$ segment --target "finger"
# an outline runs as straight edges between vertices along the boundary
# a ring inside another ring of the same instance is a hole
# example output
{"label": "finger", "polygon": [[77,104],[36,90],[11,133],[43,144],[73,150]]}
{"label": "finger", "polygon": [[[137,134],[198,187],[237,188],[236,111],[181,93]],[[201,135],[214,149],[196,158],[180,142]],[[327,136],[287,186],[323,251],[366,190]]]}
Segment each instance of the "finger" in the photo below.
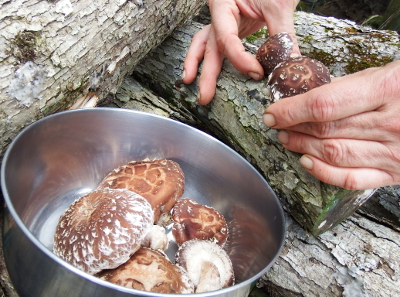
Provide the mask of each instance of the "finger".
{"label": "finger", "polygon": [[194,35],[186,56],[183,67],[183,72],[182,79],[185,84],[189,84],[193,82],[197,75],[198,69],[200,63],[203,59],[209,35],[211,29],[211,25],[208,25]]}
{"label": "finger", "polygon": [[301,55],[294,27],[294,20],[293,15],[296,8],[297,3],[295,1],[290,3],[290,1],[275,1],[268,10],[262,10],[264,14],[264,18],[266,22],[270,36],[277,34],[281,32],[285,32],[289,34],[293,41],[293,53]]}
{"label": "finger", "polygon": [[266,26],[265,22],[263,21],[258,21],[251,19],[242,19],[240,24],[239,29],[238,35],[240,39],[242,39],[258,31],[262,28]]}
{"label": "finger", "polygon": [[208,41],[206,47],[204,57],[204,61],[202,67],[201,74],[199,80],[199,87],[198,102],[203,105],[207,104],[211,101],[215,94],[216,88],[216,82],[222,68],[223,57],[221,53],[219,52],[216,44],[215,35],[213,28],[211,28]]}
{"label": "finger", "polygon": [[[291,38],[293,42],[293,46],[292,53],[294,54],[301,55],[301,54],[298,42],[297,37],[294,30],[294,25],[292,19],[287,21],[282,27],[277,27],[275,26],[271,29],[270,30],[271,25],[267,25],[269,33],[269,36],[272,36],[281,32],[285,32],[288,33]],[[271,24],[271,21],[267,22]]]}
{"label": "finger", "polygon": [[250,53],[246,51],[240,39],[235,35],[226,35],[223,42],[225,46],[222,51],[222,52],[228,59],[235,68],[240,72],[256,80],[261,80],[264,76],[264,71],[261,65],[254,56]]}
{"label": "finger", "polygon": [[[398,115],[400,111],[392,110],[390,111],[381,109],[370,112],[366,112],[334,121],[322,122],[312,122],[302,123],[286,128],[288,130],[298,132],[316,137],[320,139],[332,138],[357,139],[370,140],[384,142],[394,141],[395,139],[399,139],[398,128]],[[391,126],[398,129],[390,129]]]}
{"label": "finger", "polygon": [[319,159],[309,155],[305,155],[301,157],[300,162],[307,171],[318,179],[325,183],[341,187],[350,190],[363,190],[376,188],[378,187],[398,184],[392,174],[375,168],[357,168],[337,167],[326,163]]}
{"label": "finger", "polygon": [[[240,16],[240,12],[234,1],[219,1],[214,4],[211,13],[213,21],[213,26],[215,33],[217,49],[227,58],[238,71],[257,80],[262,80],[264,73],[263,68],[253,55],[245,50],[239,35],[239,28],[241,20]],[[252,24],[256,27],[260,27],[262,23],[260,20],[256,25]],[[244,28],[246,26],[240,26]]]}
{"label": "finger", "polygon": [[[355,75],[348,75],[346,79],[338,80],[311,90],[306,93],[292,97],[282,99],[268,107],[265,111],[264,122],[267,126],[280,129],[306,122],[322,122],[333,121],[364,112],[377,109],[383,105],[383,98],[379,97],[379,78],[374,76],[376,76],[373,69],[367,69]],[[374,84],[374,88],[370,87]]]}
{"label": "finger", "polygon": [[390,144],[364,140],[344,139],[320,139],[307,135],[295,132],[280,131],[278,135],[278,139],[286,149],[299,153],[311,155],[331,165],[341,167],[363,167],[384,168],[391,171],[395,171],[398,166],[398,160],[396,160]]}

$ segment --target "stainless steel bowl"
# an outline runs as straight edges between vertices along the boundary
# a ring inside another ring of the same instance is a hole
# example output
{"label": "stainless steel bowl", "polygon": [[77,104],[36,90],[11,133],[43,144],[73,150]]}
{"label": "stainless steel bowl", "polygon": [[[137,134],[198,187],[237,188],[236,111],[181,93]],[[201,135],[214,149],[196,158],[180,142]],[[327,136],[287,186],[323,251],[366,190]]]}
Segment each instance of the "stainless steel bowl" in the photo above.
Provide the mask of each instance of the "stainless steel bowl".
{"label": "stainless steel bowl", "polygon": [[[6,265],[16,289],[21,297],[106,296],[179,296],[170,294],[159,294],[130,289],[107,282],[85,273],[68,264],[52,253],[52,238],[59,217],[76,198],[94,189],[109,171],[131,160],[154,159],[171,159],[179,163],[185,174],[186,179],[184,197],[195,198],[198,202],[214,207],[223,213],[229,224],[230,236],[226,249],[232,260],[236,277],[236,285],[221,290],[195,295],[200,296],[247,296],[253,285],[271,266],[278,256],[284,242],[285,232],[283,211],[277,198],[262,176],[244,159],[234,151],[209,135],[179,122],[150,114],[128,110],[108,108],[95,108],[62,112],[39,120],[22,131],[10,145],[3,159],[1,171],[1,185],[6,203],[3,240]],[[168,254],[172,258],[177,246],[171,245]]]}

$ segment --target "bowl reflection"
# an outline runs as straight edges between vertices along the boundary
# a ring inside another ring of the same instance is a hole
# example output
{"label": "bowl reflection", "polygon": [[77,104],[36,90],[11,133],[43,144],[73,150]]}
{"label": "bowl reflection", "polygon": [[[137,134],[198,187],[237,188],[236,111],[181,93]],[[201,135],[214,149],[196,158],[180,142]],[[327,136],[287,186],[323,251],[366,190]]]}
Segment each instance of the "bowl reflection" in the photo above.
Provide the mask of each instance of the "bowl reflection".
{"label": "bowl reflection", "polygon": [[[6,263],[11,278],[20,296],[172,296],[172,294],[158,294],[130,289],[100,280],[77,269],[52,254],[52,237],[59,217],[74,200],[95,188],[108,172],[132,160],[155,159],[171,159],[180,165],[185,175],[185,190],[182,197],[192,198],[200,203],[214,207],[224,215],[229,224],[230,236],[225,248],[232,260],[237,283],[231,287],[195,296],[246,296],[256,280],[268,270],[277,258],[282,247],[285,235],[283,211],[277,198],[262,176],[242,157],[227,146],[205,133],[173,120],[141,112],[110,108],[93,108],[62,112],[42,119],[34,123],[21,132],[10,145],[3,159],[1,175],[2,187],[6,205],[3,243]],[[167,255],[172,259],[177,246],[171,243]]]}

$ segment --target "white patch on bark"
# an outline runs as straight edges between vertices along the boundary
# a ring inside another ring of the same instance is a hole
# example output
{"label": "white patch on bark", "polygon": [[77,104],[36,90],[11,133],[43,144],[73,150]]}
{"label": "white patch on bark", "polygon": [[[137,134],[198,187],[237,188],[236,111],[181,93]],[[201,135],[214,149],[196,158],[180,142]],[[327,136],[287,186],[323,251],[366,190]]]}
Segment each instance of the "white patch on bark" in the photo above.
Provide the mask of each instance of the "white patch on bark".
{"label": "white patch on bark", "polygon": [[35,99],[41,99],[39,94],[42,91],[44,79],[46,75],[45,71],[39,66],[30,61],[28,61],[21,67],[15,72],[15,76],[10,82],[8,90],[8,94],[13,98],[19,101],[19,103],[27,107],[31,105]]}

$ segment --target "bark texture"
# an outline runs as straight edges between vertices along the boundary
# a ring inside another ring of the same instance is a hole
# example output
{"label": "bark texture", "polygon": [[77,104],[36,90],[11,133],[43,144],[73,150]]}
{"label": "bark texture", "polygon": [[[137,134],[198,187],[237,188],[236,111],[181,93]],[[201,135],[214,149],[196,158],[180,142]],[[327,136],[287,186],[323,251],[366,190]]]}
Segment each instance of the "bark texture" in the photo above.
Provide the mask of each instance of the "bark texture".
{"label": "bark texture", "polygon": [[[262,85],[240,74],[226,61],[219,81],[216,97],[209,106],[197,106],[197,82],[189,86],[174,85],[180,77],[184,57],[193,34],[201,28],[201,24],[193,23],[179,29],[136,67],[133,77],[127,77],[118,92],[114,103],[121,107],[150,111],[182,121],[211,133],[237,150],[261,171],[278,194],[287,213],[288,234],[283,252],[271,270],[259,281],[258,286],[273,296],[400,296],[400,231],[400,191],[398,187],[382,188],[351,217],[334,228],[317,237],[310,235],[301,225],[309,229],[330,197],[338,196],[339,189],[322,184],[304,172],[299,164],[297,155],[283,149],[276,140],[276,132],[265,128],[261,121],[262,112],[269,102],[266,98],[268,91]],[[73,2],[61,0],[55,2],[13,1],[1,3],[0,14],[0,74],[1,137],[2,148],[24,126],[42,116],[68,107],[77,98],[95,89],[103,100],[109,94],[114,94],[125,76],[148,51],[162,40],[185,16],[171,16],[174,10],[180,13],[196,10],[198,2],[187,3],[158,1],[157,6],[139,1],[103,2],[90,3],[85,6],[79,1]],[[376,31],[359,27],[351,22],[319,17],[299,12],[296,16],[296,26],[302,52],[323,61],[337,77],[367,67],[378,66],[400,58],[398,36],[392,32]],[[31,88],[25,91],[30,95],[20,97],[10,85],[19,85],[25,78],[16,70],[22,68],[30,76]],[[16,296],[3,269],[0,282],[7,296]],[[22,45],[33,39],[34,51],[30,51],[24,46],[14,46],[19,31],[24,33]],[[99,34],[91,33],[91,27],[102,27]],[[245,44],[253,52],[257,49],[257,45]],[[154,18],[145,26],[142,20]],[[116,9],[108,11],[107,5]],[[134,39],[137,33],[142,39]],[[127,16],[129,25],[122,16]],[[36,10],[36,18],[32,12]]]}
{"label": "bark texture", "polygon": [[[260,170],[280,197],[287,211],[308,230],[314,234],[319,234],[335,225],[348,216],[367,199],[363,191],[347,191],[318,181],[305,171],[298,162],[299,155],[283,149],[277,139],[277,131],[264,127],[261,118],[264,110],[269,104],[269,89],[265,87],[265,82],[257,82],[239,73],[228,61],[224,61],[224,67],[217,82],[218,88],[213,101],[207,106],[197,105],[197,81],[187,86],[174,84],[180,77],[184,58],[192,36],[203,26],[198,23],[194,23],[178,30],[160,47],[149,54],[135,69],[133,76],[139,81],[146,83],[162,97],[174,106],[184,106],[200,119],[209,131],[238,151]],[[369,67],[384,65],[400,57],[398,44],[399,36],[395,33],[360,27],[353,22],[321,17],[299,12],[295,16],[297,34],[303,54],[319,60],[329,67],[333,76],[340,76]],[[253,54],[264,40],[259,39],[245,45]]]}
{"label": "bark texture", "polygon": [[2,152],[11,139],[25,126],[43,116],[68,108],[80,97],[91,91],[96,91],[102,102],[111,94],[115,94],[124,77],[131,72],[135,64],[153,48],[158,45],[180,24],[204,6],[205,0],[186,1],[182,0],[124,0],[110,1],[106,0],[94,1],[62,0],[54,1],[24,0],[6,1],[2,0],[0,8],[0,152]]}
{"label": "bark texture", "polygon": [[[400,295],[400,280],[398,276],[400,268],[400,186],[381,188],[352,216],[334,228],[317,237],[311,235],[303,228],[286,211],[287,233],[284,247],[277,261],[267,273],[257,283],[258,291],[253,290],[251,296],[293,297],[298,296],[347,296],[351,297],[372,296],[395,296]],[[199,119],[199,117],[183,106],[176,105],[151,91],[131,77],[127,77],[117,94],[113,106],[144,111],[172,118],[212,133]]]}
{"label": "bark texture", "polygon": [[[226,61],[218,82],[218,90],[210,106],[200,106],[196,103],[197,95],[197,82],[187,86],[175,83],[180,77],[183,62],[191,37],[203,26],[197,22],[180,28],[158,48],[152,52],[136,67],[132,77],[128,77],[117,93],[113,105],[152,112],[182,121],[211,133],[238,151],[263,173],[280,198],[287,214],[287,236],[284,248],[278,260],[256,285],[268,296],[400,296],[400,186],[381,188],[351,216],[335,227],[318,236],[311,235],[308,230],[312,222],[312,212],[322,208],[327,195],[338,195],[339,189],[322,184],[304,172],[299,165],[297,155],[283,149],[276,140],[276,132],[263,127],[261,120],[262,113],[269,102],[266,98],[268,92],[260,82],[256,82],[240,74]],[[295,20],[302,53],[317,58],[316,56],[328,58],[325,62],[336,76],[348,74],[372,66],[380,66],[400,58],[397,33],[385,31],[377,31],[357,26],[352,22],[320,17],[311,14],[297,13]],[[247,43],[246,48],[253,52],[257,47]]]}
{"label": "bark texture", "polygon": [[[21,0],[10,1],[0,0],[0,155],[20,130],[29,124],[46,115],[69,108],[77,99],[91,91],[96,92],[102,102],[115,93],[126,75],[130,73],[139,60],[160,43],[178,26],[204,6],[205,0],[186,1],[182,0],[118,0],[114,1],[60,0],[55,1]],[[1,250],[0,257],[0,296],[17,296],[9,279]]]}

